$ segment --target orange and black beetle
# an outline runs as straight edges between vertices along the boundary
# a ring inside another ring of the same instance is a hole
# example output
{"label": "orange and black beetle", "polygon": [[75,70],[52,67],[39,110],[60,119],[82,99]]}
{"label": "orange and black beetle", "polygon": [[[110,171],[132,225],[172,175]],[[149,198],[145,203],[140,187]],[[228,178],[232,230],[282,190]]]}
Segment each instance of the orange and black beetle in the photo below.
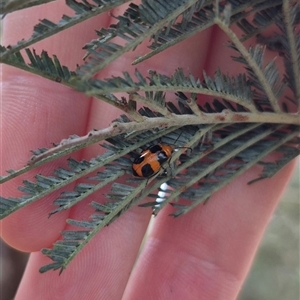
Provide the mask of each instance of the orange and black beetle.
{"label": "orange and black beetle", "polygon": [[168,160],[169,160],[174,150],[174,148],[168,145],[162,144],[158,144],[148,148],[148,149],[142,152],[139,157],[135,159],[132,165],[133,174],[139,177],[148,178],[154,175],[159,172],[163,164]]}

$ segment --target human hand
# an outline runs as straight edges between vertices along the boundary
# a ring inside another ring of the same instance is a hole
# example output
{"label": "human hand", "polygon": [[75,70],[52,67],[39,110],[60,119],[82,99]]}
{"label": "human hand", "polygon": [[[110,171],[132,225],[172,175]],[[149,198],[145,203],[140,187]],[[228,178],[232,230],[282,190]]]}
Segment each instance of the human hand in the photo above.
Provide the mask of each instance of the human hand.
{"label": "human hand", "polygon": [[[54,215],[48,220],[48,213],[53,209],[51,205],[58,192],[28,206],[10,216],[2,222],[1,233],[5,241],[19,250],[32,252],[27,268],[17,294],[16,299],[121,299],[206,299],[235,299],[249,269],[259,242],[293,169],[293,163],[289,165],[273,178],[248,186],[247,182],[257,177],[262,167],[255,166],[210,198],[209,202],[176,219],[168,217],[172,207],[167,207],[157,216],[140,255],[139,249],[151,216],[151,210],[135,207],[99,233],[84,249],[59,277],[57,272],[39,273],[38,269],[50,261],[38,251],[50,247],[58,238],[61,231],[69,228],[65,222],[66,218],[77,219],[87,219],[93,210],[88,205],[92,198],[101,201],[102,192],[94,195],[69,210]],[[2,136],[3,146],[2,175],[6,169],[19,169],[28,159],[29,150],[44,146],[73,134],[83,135],[92,128],[107,127],[121,112],[95,99],[88,99],[64,86],[7,66],[3,66],[2,110],[3,114]],[[237,74],[240,70],[232,69],[232,62],[228,59],[230,51],[222,45],[228,40],[220,31],[211,28],[203,33],[185,41],[179,45],[145,62],[139,69],[146,71],[150,68],[169,75],[179,66],[201,78],[203,68],[208,73],[214,73],[218,66]],[[39,52],[46,48],[50,56],[56,54],[64,64],[71,68],[80,62],[84,53],[80,48],[94,37],[93,29],[107,26],[111,20],[108,14],[79,25],[40,43],[35,49]],[[12,44],[24,37],[28,37],[39,18],[46,16],[51,20],[57,20],[64,12],[62,3],[50,3],[46,5],[8,15],[5,20],[3,41],[5,45]],[[101,78],[116,75],[129,68],[130,62],[146,48],[141,47],[118,60],[101,72]],[[101,150],[96,146],[75,154],[76,158],[96,156]],[[19,178],[5,185],[4,196],[11,196],[20,184]],[[48,175],[52,169],[62,164],[62,160],[51,163],[42,169]],[[121,14],[121,8],[113,14]]]}

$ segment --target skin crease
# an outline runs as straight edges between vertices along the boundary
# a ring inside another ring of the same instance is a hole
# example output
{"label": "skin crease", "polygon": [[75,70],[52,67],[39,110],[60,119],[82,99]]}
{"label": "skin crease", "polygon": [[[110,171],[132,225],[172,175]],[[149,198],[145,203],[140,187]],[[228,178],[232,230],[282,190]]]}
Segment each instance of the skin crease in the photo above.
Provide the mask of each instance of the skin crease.
{"label": "skin crease", "polygon": [[[41,248],[50,247],[57,240],[61,231],[69,228],[65,222],[65,218],[86,219],[94,211],[87,205],[91,201],[104,201],[103,190],[67,211],[54,215],[48,219],[48,213],[53,209],[52,202],[59,193],[32,204],[15,213],[1,222],[1,235],[6,242],[18,249],[32,252],[23,278],[15,299],[87,299],[121,299],[125,300],[146,299],[195,299],[200,300],[235,299],[245,278],[262,235],[292,173],[294,163],[290,163],[274,177],[249,186],[247,182],[257,177],[262,170],[260,166],[255,166],[210,198],[209,202],[176,219],[166,216],[173,211],[169,205],[156,218],[148,239],[133,268],[151,213],[149,209],[133,208],[98,234],[71,263],[60,277],[57,272],[39,273],[37,269],[51,261],[38,252]],[[26,163],[30,155],[29,151],[59,141],[71,134],[84,135],[89,129],[107,127],[121,112],[95,99],[89,99],[65,87],[7,66],[3,66],[2,85],[2,100],[3,118],[1,126],[2,138],[1,176],[8,169],[18,169]],[[226,40],[216,28],[206,31],[161,54],[138,67],[145,74],[150,68],[166,74],[172,74],[179,65],[196,76],[201,76],[203,68],[212,75],[217,66],[232,68],[228,58],[232,52],[222,45]],[[55,54],[72,70],[81,60],[84,53],[81,49],[84,43],[96,37],[92,30],[108,25],[111,20],[108,14],[86,22],[33,46],[39,54],[42,49],[47,49],[49,55]],[[57,19],[55,11],[61,11],[60,15],[70,12],[65,10],[62,1],[5,16],[3,45],[15,44],[17,40],[29,36],[33,26],[40,18]],[[106,68],[99,76],[104,78],[113,75],[118,75],[129,66],[135,56],[146,53],[147,49],[142,46]],[[1,186],[1,196],[16,195],[16,189],[22,180],[18,179]],[[79,159],[93,157],[101,152],[98,145],[71,156]],[[49,175],[53,168],[64,165],[64,159],[51,163],[40,170]],[[121,14],[125,7],[114,10],[115,15]],[[63,48],[68,43],[70,51]]]}

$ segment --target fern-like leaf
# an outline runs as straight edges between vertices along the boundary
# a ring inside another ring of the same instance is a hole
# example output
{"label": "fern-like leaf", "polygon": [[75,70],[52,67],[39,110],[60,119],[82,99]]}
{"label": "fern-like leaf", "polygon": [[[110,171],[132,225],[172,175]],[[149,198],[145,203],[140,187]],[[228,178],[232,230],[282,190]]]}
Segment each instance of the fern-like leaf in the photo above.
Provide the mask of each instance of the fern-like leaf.
{"label": "fern-like leaf", "polygon": [[[6,51],[1,53],[0,58],[4,61],[5,58],[40,41],[58,33],[65,30],[90,18],[97,15],[108,11],[130,0],[118,0],[120,1],[112,0],[104,0],[106,1],[98,0],[93,1],[96,4],[92,4],[86,1],[66,0],[66,5],[70,8],[75,12],[74,16],[63,15],[61,19],[57,24],[47,19],[42,19],[39,23],[35,25],[32,36],[27,40],[21,40],[15,45],[10,46]],[[26,2],[33,5],[36,4],[41,4],[41,1],[30,0]],[[20,5],[19,9],[25,8],[25,5]],[[21,4],[25,2],[24,1],[15,1]],[[49,2],[54,0],[46,0],[43,2]]]}
{"label": "fern-like leaf", "polygon": [[[132,50],[148,37],[150,37],[162,28],[164,24],[176,18],[190,7],[198,2],[195,0],[188,0],[183,3],[180,1],[165,1],[164,5],[165,11],[163,15],[161,10],[158,11],[151,7],[157,2],[145,0],[139,7],[131,5],[130,9],[127,10],[123,16],[115,17],[120,21],[116,24],[111,26],[109,30],[104,29],[104,30],[98,32],[100,38],[85,46],[89,60],[86,64],[82,65],[78,71],[78,74],[84,81],[90,78],[106,66],[126,52]],[[119,37],[127,42],[124,46],[111,41],[114,37]],[[141,16],[137,18],[136,14]],[[135,9],[134,13],[131,11]]]}

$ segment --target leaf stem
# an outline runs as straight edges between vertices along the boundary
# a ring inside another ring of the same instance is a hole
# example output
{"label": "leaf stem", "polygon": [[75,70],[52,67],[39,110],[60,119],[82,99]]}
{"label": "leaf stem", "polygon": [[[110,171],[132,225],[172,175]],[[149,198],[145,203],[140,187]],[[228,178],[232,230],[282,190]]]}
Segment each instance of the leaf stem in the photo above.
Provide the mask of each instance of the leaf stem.
{"label": "leaf stem", "polygon": [[[103,220],[87,234],[86,238],[82,241],[63,263],[61,265],[62,269],[65,269],[67,266],[76,256],[91,239],[96,236],[99,231],[103,228],[108,225],[117,217],[128,210],[131,207],[139,201],[140,200],[136,197],[140,191],[139,189],[136,189],[117,205],[112,212],[105,216]],[[142,183],[145,188],[147,181],[145,181]],[[68,224],[68,219],[67,222]]]}
{"label": "leaf stem", "polygon": [[[227,137],[222,139],[214,145],[214,147],[206,151],[205,151],[200,155],[195,155],[195,157],[190,159],[186,162],[182,164],[176,169],[176,173],[179,173],[198,161],[224,145],[235,139],[240,136],[254,129],[259,126],[261,125],[259,124],[253,124],[251,125],[246,127],[235,132],[235,133],[231,134]],[[165,206],[171,201],[179,195],[177,190],[176,190],[170,194],[159,206],[156,210],[155,212],[157,213]],[[198,181],[208,174],[213,171],[217,168],[219,167],[218,161],[213,164],[213,167],[210,166],[206,173],[206,171],[205,171],[197,175],[197,181]],[[220,163],[220,165],[223,164],[223,159]],[[178,189],[181,194],[182,190]]]}
{"label": "leaf stem", "polygon": [[291,19],[291,9],[289,5],[290,0],[284,0],[283,3],[283,12],[286,30],[287,35],[290,46],[291,63],[294,76],[295,84],[296,101],[297,101],[299,108],[300,100],[300,72],[299,67],[300,55],[298,51],[297,53],[297,48],[295,38],[296,36],[293,31],[292,25],[293,23]]}
{"label": "leaf stem", "polygon": [[271,105],[276,113],[280,113],[281,111],[276,97],[272,90],[271,86],[269,85],[263,72],[259,66],[253,59],[248,51],[236,35],[228,26],[219,16],[220,15],[216,15],[215,20],[215,24],[217,24],[220,28],[220,29],[224,31],[233,43],[243,57],[247,62],[249,66],[253,71],[257,77],[265,91],[266,95],[267,95]]}
{"label": "leaf stem", "polygon": [[183,208],[181,214],[183,213],[184,214],[191,210],[204,200],[208,198],[213,193],[229,183],[230,182],[235,178],[239,176],[244,172],[257,163],[266,156],[274,151],[279,147],[298,135],[298,133],[294,131],[276,142],[273,146],[261,152],[257,157],[241,167],[240,169],[235,172],[228,178],[224,180],[219,182],[214,188],[214,189],[202,195],[198,200],[194,199],[190,206],[186,207],[188,208]]}
{"label": "leaf stem", "polygon": [[159,208],[159,210],[160,210],[171,201],[175,198],[177,197],[183,192],[198,182],[205,176],[209,174],[215,170],[223,164],[230,159],[234,157],[241,152],[249,147],[267,136],[271,133],[278,129],[278,125],[277,128],[270,128],[250,139],[245,143],[238,147],[234,150],[230,152],[225,154],[222,158],[209,165],[209,167],[205,168],[205,170],[199,173],[190,180],[189,180],[188,184],[186,184],[180,188],[178,188],[169,195],[161,204]]}

